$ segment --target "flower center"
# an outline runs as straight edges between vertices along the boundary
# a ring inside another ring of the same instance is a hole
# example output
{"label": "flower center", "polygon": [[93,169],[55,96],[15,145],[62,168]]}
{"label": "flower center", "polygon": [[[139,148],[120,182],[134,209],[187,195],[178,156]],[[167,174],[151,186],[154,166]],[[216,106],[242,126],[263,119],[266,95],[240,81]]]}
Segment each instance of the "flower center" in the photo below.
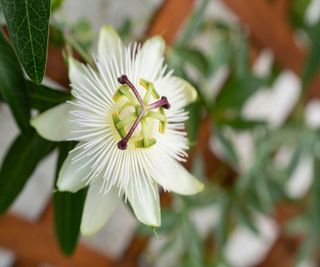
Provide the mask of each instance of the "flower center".
{"label": "flower center", "polygon": [[[133,139],[134,146],[140,148],[145,147],[149,147],[155,144],[156,140],[151,136],[152,132],[153,124],[150,119],[159,121],[159,125],[158,129],[160,133],[164,133],[167,119],[164,109],[170,109],[170,104],[165,96],[160,97],[155,88],[152,82],[142,79],[139,82],[142,87],[146,89],[146,92],[143,98],[141,96],[135,86],[131,82],[126,75],[123,75],[118,78],[118,82],[121,84],[112,98],[118,105],[118,112],[113,113],[112,116],[115,127],[122,138],[117,145],[119,149],[124,150],[127,148],[129,140]],[[149,103],[152,97],[155,101],[150,104]],[[136,128],[140,128],[140,130],[137,134]]]}

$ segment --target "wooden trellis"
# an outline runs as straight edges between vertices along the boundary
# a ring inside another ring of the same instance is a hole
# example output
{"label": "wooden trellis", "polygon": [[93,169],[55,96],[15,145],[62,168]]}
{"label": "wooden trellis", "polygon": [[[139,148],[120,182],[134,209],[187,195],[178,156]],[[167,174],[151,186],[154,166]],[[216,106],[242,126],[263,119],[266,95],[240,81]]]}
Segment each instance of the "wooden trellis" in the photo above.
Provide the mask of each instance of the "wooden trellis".
{"label": "wooden trellis", "polygon": [[[53,232],[51,203],[49,202],[47,207],[38,222],[32,223],[9,212],[0,218],[0,246],[13,250],[18,258],[14,266],[19,267],[37,266],[42,263],[49,263],[55,266],[82,267],[92,266],[99,267],[119,266],[124,267],[138,266],[138,260],[141,253],[148,243],[148,239],[137,236],[134,236],[120,260],[114,260],[81,244],[78,247],[74,255],[70,258],[63,256],[60,252]],[[299,75],[302,73],[307,51],[296,44],[292,28],[287,21],[288,9],[293,0],[223,0],[228,7],[237,15],[242,22],[248,26],[251,36],[251,48],[255,51],[268,46],[273,52],[277,63],[283,68],[291,70]],[[165,0],[155,15],[145,36],[161,34],[169,44],[173,42],[179,30],[191,13],[195,4],[195,0]],[[295,252],[300,240],[296,238],[287,239],[281,232],[279,237],[267,257],[258,266],[286,267],[293,266]],[[223,163],[208,150],[207,145],[209,137],[209,119],[203,122],[200,134],[200,141],[195,150],[202,153],[205,159],[208,177],[219,166]],[[47,69],[48,76],[64,85],[68,85],[67,71],[62,60],[61,52],[49,46],[49,63]],[[282,203],[278,208],[274,217],[281,227],[290,217],[298,213],[297,207]],[[309,97],[315,97],[320,98],[320,76],[315,76],[310,86]],[[235,173],[228,168],[228,177],[231,181],[235,179]],[[171,202],[164,195],[163,202]],[[213,244],[208,242],[209,247]]]}

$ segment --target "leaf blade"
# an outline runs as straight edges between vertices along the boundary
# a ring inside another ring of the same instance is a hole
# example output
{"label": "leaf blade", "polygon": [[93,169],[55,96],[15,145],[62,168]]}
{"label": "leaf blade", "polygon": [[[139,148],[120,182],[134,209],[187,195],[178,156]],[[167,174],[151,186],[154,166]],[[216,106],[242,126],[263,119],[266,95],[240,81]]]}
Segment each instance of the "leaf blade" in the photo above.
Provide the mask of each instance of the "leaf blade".
{"label": "leaf blade", "polygon": [[[71,255],[75,249],[79,237],[81,220],[84,204],[86,197],[87,189],[85,188],[75,193],[55,191],[53,199],[54,207],[54,215],[55,231],[56,235],[59,245],[63,252],[67,255]],[[56,179],[57,179],[59,171],[64,161],[67,156],[69,151],[74,147],[75,143],[71,142],[62,142],[59,147],[59,155],[57,164]]]}
{"label": "leaf blade", "polygon": [[10,107],[12,113],[21,131],[26,133],[31,131],[31,128],[29,124],[30,116],[30,109],[29,105],[28,98],[25,88],[25,84],[23,74],[14,52],[5,38],[1,32],[0,34],[0,92],[4,100]]}
{"label": "leaf blade", "polygon": [[48,41],[48,35],[50,11],[50,0],[2,0],[2,5],[9,32],[14,48],[19,59],[26,72],[33,82],[40,84],[43,78],[46,64]]}
{"label": "leaf blade", "polygon": [[54,143],[48,141],[42,138],[35,132],[34,132],[32,137],[20,135],[16,138],[9,150],[2,164],[0,171],[0,214],[6,211],[6,210],[12,203],[21,191],[29,178],[42,158],[52,151],[54,147]]}

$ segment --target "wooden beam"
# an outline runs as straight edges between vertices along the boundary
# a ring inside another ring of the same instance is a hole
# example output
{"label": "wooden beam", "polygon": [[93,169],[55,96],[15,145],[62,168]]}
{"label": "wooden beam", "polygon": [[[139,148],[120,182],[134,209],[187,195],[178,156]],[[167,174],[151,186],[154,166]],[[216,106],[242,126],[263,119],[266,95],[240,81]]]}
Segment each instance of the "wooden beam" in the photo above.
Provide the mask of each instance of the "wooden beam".
{"label": "wooden beam", "polygon": [[194,6],[195,0],[166,0],[156,13],[152,20],[150,25],[145,36],[162,35],[165,40],[168,44],[172,44],[174,41],[179,31],[185,22],[192,12]]}
{"label": "wooden beam", "polygon": [[57,265],[61,267],[86,267],[90,266],[101,267],[108,267],[115,266],[113,261],[106,256],[91,249],[81,244],[80,244],[72,257],[68,257],[61,254],[56,241],[54,233],[53,226],[47,224],[33,223],[19,217],[10,213],[8,213],[1,217],[0,218],[0,246],[13,250],[17,257],[26,261],[30,261],[40,263],[48,263]]}
{"label": "wooden beam", "polygon": [[223,0],[235,13],[240,19],[244,23],[249,27],[251,33],[263,46],[271,49],[275,55],[275,59],[279,62],[282,67],[293,70],[295,73],[300,74],[303,68],[306,53],[296,43],[293,32],[282,16],[274,12],[274,10],[270,4],[263,0]]}
{"label": "wooden beam", "polygon": [[[275,11],[271,3],[263,0],[223,0],[228,7],[237,15],[242,22],[246,24],[255,40],[257,40],[262,47],[266,47],[271,49],[275,55],[275,59],[283,68],[288,69],[294,72],[299,76],[303,73],[307,52],[306,50],[298,45],[295,39],[294,33],[287,22],[282,12]],[[309,98],[320,98],[320,76],[316,75],[310,85],[308,93]],[[282,1],[282,8],[280,3],[278,9],[282,10],[286,8],[285,5],[289,3]]]}

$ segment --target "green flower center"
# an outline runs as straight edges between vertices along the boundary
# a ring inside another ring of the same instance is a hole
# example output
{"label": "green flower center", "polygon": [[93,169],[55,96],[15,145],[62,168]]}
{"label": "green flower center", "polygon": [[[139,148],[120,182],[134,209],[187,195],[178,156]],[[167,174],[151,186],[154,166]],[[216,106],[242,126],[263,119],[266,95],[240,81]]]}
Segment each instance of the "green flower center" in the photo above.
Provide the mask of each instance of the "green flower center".
{"label": "green flower center", "polygon": [[[126,75],[123,75],[117,79],[121,85],[118,88],[116,92],[113,96],[113,100],[117,103],[118,110],[112,114],[113,121],[116,129],[122,139],[117,144],[118,148],[122,150],[126,149],[130,140],[131,140],[133,145],[138,148],[146,148],[155,144],[156,140],[152,135],[155,120],[158,122],[158,130],[161,134],[165,132],[167,118],[165,113],[165,109],[169,109],[170,105],[166,97],[162,96],[162,97],[158,94],[152,82],[150,82],[144,79],[140,79],[139,83],[146,91],[143,98],[140,95],[137,89],[130,81]],[[151,102],[152,99],[155,102]]]}

